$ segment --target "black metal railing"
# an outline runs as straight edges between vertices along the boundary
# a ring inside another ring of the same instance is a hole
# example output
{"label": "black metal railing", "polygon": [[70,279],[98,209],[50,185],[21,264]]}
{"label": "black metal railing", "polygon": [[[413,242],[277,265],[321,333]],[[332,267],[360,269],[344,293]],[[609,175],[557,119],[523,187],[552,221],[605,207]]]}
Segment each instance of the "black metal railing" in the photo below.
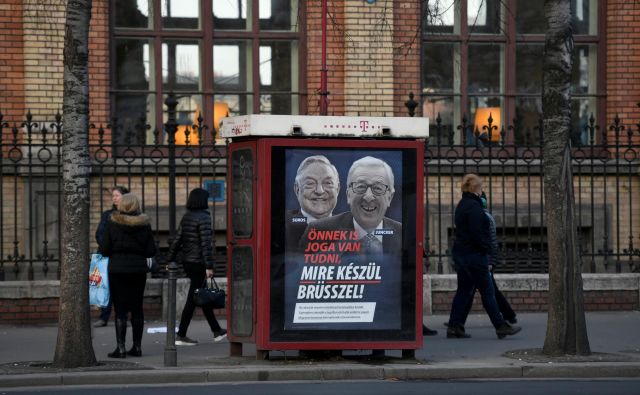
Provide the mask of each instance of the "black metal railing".
{"label": "black metal railing", "polygon": [[[533,129],[519,130],[517,118],[510,126],[497,130],[490,118],[482,130],[472,130],[465,116],[457,128],[443,126],[439,115],[430,127],[430,137],[425,143],[425,238],[431,270],[436,273],[452,273],[450,249],[454,238],[453,214],[460,195],[460,182],[463,174],[472,172],[483,176],[489,209],[496,219],[500,251],[496,272],[520,273],[525,272],[547,273],[547,247],[543,192],[542,121]],[[587,125],[579,133],[589,135],[589,144],[572,148],[576,212],[584,272],[619,272],[638,271],[640,262],[640,142],[640,124],[626,127],[617,116],[609,127],[600,129],[592,115]],[[514,143],[515,130],[524,137],[524,144]]]}
{"label": "black metal railing", "polygon": [[[156,130],[152,132],[155,137],[153,144],[112,144],[111,137],[114,129],[121,127],[115,119],[110,125],[90,125],[90,149],[92,165],[90,199],[90,213],[91,229],[95,231],[102,212],[111,208],[111,187],[121,184],[140,197],[144,212],[150,216],[160,253],[157,258],[161,268],[166,267],[165,253],[168,249],[172,217],[178,221],[184,212],[188,192],[195,187],[204,187],[210,191],[210,210],[215,226],[216,272],[222,276],[226,271],[225,259],[226,247],[226,141],[216,140],[200,117],[194,125],[182,125],[181,132],[185,134],[182,145],[170,146],[169,142],[160,140],[161,131]],[[0,195],[0,280],[34,280],[59,278],[59,263],[61,247],[61,226],[62,202],[60,198],[62,169],[61,156],[62,118],[58,115],[53,122],[35,121],[29,112],[24,122],[12,124],[3,121],[0,113],[0,151],[2,155],[0,170],[3,191]],[[170,205],[169,182],[172,167],[175,171],[175,209]],[[170,152],[175,151],[175,166],[170,166]],[[92,231],[90,244],[95,251],[97,247]]]}
{"label": "black metal railing", "polygon": [[[450,247],[454,236],[453,213],[460,196],[459,183],[463,174],[474,171],[482,176],[489,199],[489,208],[496,218],[500,248],[498,272],[543,273],[547,271],[546,236],[542,182],[542,122],[536,129],[519,131],[524,143],[516,143],[508,138],[519,127],[516,119],[511,126],[497,130],[490,123],[481,131],[473,133],[465,117],[458,127],[445,126],[438,117],[430,127],[430,138],[425,141],[425,239],[432,273],[451,273]],[[91,228],[95,231],[102,211],[110,208],[110,189],[116,185],[124,185],[141,197],[144,211],[150,216],[160,252],[158,259],[161,265],[166,265],[164,254],[168,247],[172,218],[180,220],[189,189],[201,186],[210,190],[212,198],[210,205],[216,231],[217,275],[224,275],[226,254],[226,141],[216,140],[215,134],[199,117],[194,125],[181,125],[174,140],[164,138],[171,125],[164,125],[162,130],[150,130],[143,120],[134,127],[123,127],[116,119],[108,125],[92,125],[90,129],[91,175]],[[0,118],[0,176],[3,190],[0,194],[0,280],[58,279],[61,226],[61,141],[62,119],[58,114],[52,122],[36,120],[28,113],[24,121],[9,124]],[[590,144],[573,148],[573,164],[577,220],[585,272],[624,272],[638,270],[640,255],[640,125],[626,126],[616,117],[611,127],[599,128],[592,116],[587,126]],[[170,205],[171,172],[175,172],[175,209]],[[151,144],[142,144],[139,137],[142,133]],[[115,142],[110,137],[116,133],[124,138]],[[175,166],[170,166],[171,152],[175,153]],[[91,233],[92,248],[97,247]]]}

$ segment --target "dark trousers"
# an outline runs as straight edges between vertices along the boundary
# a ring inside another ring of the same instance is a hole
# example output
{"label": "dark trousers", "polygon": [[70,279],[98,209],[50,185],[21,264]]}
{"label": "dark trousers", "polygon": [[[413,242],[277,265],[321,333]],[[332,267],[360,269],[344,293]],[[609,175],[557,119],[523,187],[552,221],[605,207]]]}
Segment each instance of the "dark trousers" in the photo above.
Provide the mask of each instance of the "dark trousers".
{"label": "dark trousers", "polygon": [[112,303],[110,298],[108,305],[101,308],[100,311],[100,320],[105,321],[103,322],[108,322],[112,309]]}
{"label": "dark trousers", "polygon": [[[186,336],[187,331],[194,313],[196,306],[193,299],[194,291],[204,285],[206,277],[206,271],[205,266],[199,263],[192,264],[190,263],[184,263],[184,269],[185,273],[190,280],[190,285],[187,296],[186,302],[183,309],[178,331],[177,335],[182,337]],[[212,332],[219,332],[221,328],[211,308],[201,307]]]}
{"label": "dark trousers", "polygon": [[494,327],[497,328],[505,323],[505,321],[498,307],[495,295],[494,285],[488,268],[488,264],[486,255],[480,254],[470,254],[468,255],[454,255],[454,261],[456,268],[458,285],[454,299],[453,299],[449,322],[449,327],[458,326],[464,326],[469,304],[473,297],[476,289],[480,292],[482,299],[483,306],[489,317]]}
{"label": "dark trousers", "polygon": [[131,322],[144,321],[143,304],[143,298],[147,275],[146,273],[113,273],[109,272],[109,278],[110,296],[115,312],[116,319],[120,319],[126,321],[128,318],[128,313],[131,313]]}
{"label": "dark trousers", "polygon": [[[502,315],[505,320],[512,320],[516,318],[516,314],[502,292],[498,289],[493,273],[490,273],[491,278],[495,293],[495,298],[499,309]],[[463,326],[472,308],[474,297],[473,295],[469,301],[463,321]],[[475,294],[475,288],[472,293]]]}

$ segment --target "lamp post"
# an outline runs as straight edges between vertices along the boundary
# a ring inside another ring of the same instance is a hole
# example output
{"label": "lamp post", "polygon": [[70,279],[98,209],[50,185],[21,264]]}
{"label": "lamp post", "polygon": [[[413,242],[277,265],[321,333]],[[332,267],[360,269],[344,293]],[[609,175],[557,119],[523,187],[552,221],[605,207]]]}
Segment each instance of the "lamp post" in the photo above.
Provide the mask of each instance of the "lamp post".
{"label": "lamp post", "polygon": [[[175,136],[177,128],[176,113],[176,109],[178,102],[174,93],[169,93],[165,103],[168,109],[168,119],[166,126],[168,137],[168,156],[169,178],[169,243],[171,244],[175,237],[176,231],[176,189],[175,184],[176,180],[175,151]],[[168,266],[168,289],[167,318],[167,332],[164,356],[164,366],[177,366],[177,352],[175,344],[176,292],[177,266],[175,262],[170,262]]]}

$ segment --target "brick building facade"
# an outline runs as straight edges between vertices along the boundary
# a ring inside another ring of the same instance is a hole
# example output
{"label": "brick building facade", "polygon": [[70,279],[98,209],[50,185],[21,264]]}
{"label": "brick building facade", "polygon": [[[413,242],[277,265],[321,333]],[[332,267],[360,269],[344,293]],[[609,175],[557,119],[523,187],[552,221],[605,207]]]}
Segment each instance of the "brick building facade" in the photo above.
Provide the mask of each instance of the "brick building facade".
{"label": "brick building facade", "polygon": [[[433,131],[433,114],[423,114],[438,93],[429,93],[426,80],[437,65],[427,62],[429,46],[455,42],[463,52],[472,50],[473,39],[486,45],[491,39],[452,35],[441,42],[422,33],[425,11],[418,0],[397,1],[379,0],[369,4],[360,0],[328,1],[329,18],[327,48],[329,115],[406,116],[408,95],[413,92],[418,103],[417,116],[430,115]],[[0,110],[7,125],[2,128],[3,165],[2,190],[14,192],[2,199],[2,253],[6,280],[27,280],[26,261],[34,260],[35,280],[44,279],[36,248],[24,249],[33,227],[38,212],[27,210],[30,195],[40,196],[44,178],[38,173],[27,182],[27,176],[7,157],[12,141],[25,141],[24,115],[29,110],[37,122],[50,122],[62,106],[64,2],[59,0],[5,0],[0,6]],[[292,31],[251,30],[262,23],[256,18],[251,28],[218,32],[215,28],[226,20],[222,17],[200,25],[200,29],[169,38],[199,41],[201,87],[194,96],[207,124],[213,124],[213,109],[219,98],[233,96],[251,98],[230,113],[252,113],[271,109],[262,105],[263,96],[277,97],[261,79],[259,49],[264,42],[292,40],[296,49],[287,51],[294,77],[287,93],[301,104],[288,107],[292,113],[318,115],[321,59],[321,1],[280,2],[296,5]],[[640,122],[640,57],[636,54],[640,40],[640,3],[621,0],[589,0],[591,13],[596,12],[598,32],[577,38],[577,44],[597,49],[597,70],[592,91],[585,92],[585,103],[592,99],[600,133],[609,137],[611,157],[631,155],[625,147],[640,144],[640,131],[629,134],[629,144],[623,132],[616,151],[610,146],[617,137],[608,127],[617,115],[632,129]],[[626,261],[618,271],[605,264],[608,255],[596,251],[609,249],[622,256],[630,244],[638,249],[640,230],[640,185],[635,158],[617,174],[603,168],[605,161],[579,168],[586,173],[575,178],[577,206],[592,257],[584,262],[588,272],[632,271]],[[120,96],[133,94],[118,85],[117,41],[145,35],[134,28],[123,28],[114,15],[115,0],[94,0],[91,20],[89,69],[91,121],[97,126],[91,129],[91,142],[109,152],[113,134],[107,127]],[[512,166],[497,179],[493,203],[505,233],[536,222],[541,228],[541,180],[539,171],[518,176]],[[446,256],[451,208],[457,198],[456,185],[463,171],[450,165],[431,167],[426,182],[427,205],[439,207],[424,219],[430,230],[431,247],[441,255],[431,258],[431,273],[452,273]],[[126,184],[137,190],[161,191],[144,199],[159,231],[166,232],[167,183],[166,170],[157,178],[141,176],[145,169],[128,167],[125,172],[104,168],[94,174],[91,207],[91,225],[94,230],[102,209],[110,205],[105,189],[114,184]],[[240,42],[253,42],[254,54],[239,58],[238,69],[242,70],[242,60],[255,66],[248,74],[246,91],[217,93],[217,74],[210,72],[211,58],[215,56],[217,39],[227,46]],[[594,290],[592,304],[597,309],[638,308],[638,289],[620,291]],[[148,88],[157,112],[149,112],[149,119],[163,120],[162,100],[168,89],[165,85],[172,71],[165,72],[161,53],[155,53],[156,87]],[[503,110],[512,115],[516,91],[509,91],[511,83],[518,87],[518,76],[513,77],[509,57],[518,51],[507,39],[500,41],[507,60],[503,66],[506,90],[500,91]],[[513,289],[511,296],[524,299],[520,308],[527,310],[532,298],[539,307],[546,290],[529,291]],[[203,180],[189,172],[186,161],[178,177],[179,185],[194,186]],[[433,311],[441,311],[451,297],[449,289],[435,290]],[[148,42],[162,53],[167,30],[150,31]],[[464,86],[452,94],[451,103],[458,103],[458,96],[474,96],[472,88]],[[216,224],[225,229],[224,202],[217,204]],[[472,113],[474,104],[462,103],[452,114]],[[6,259],[18,244],[26,260]],[[224,172],[214,166],[207,178],[224,180]],[[209,2],[201,0],[201,15],[217,11]],[[463,55],[464,70],[474,68],[471,55]],[[184,201],[187,189],[178,189],[178,202]],[[457,140],[461,136],[455,127],[460,121],[454,120],[452,129]],[[40,133],[33,132],[32,144],[40,142]],[[516,7],[517,0],[510,0],[498,3]],[[47,183],[50,195],[56,186],[56,181]],[[156,15],[153,23],[164,23],[162,18]],[[218,245],[225,245],[222,229]],[[585,74],[592,65],[586,57]],[[51,246],[57,242],[56,235],[48,240]],[[506,21],[505,30],[517,28]],[[462,76],[460,82],[468,81],[471,77]],[[20,268],[13,277],[12,268]],[[598,296],[598,292],[612,293]]]}

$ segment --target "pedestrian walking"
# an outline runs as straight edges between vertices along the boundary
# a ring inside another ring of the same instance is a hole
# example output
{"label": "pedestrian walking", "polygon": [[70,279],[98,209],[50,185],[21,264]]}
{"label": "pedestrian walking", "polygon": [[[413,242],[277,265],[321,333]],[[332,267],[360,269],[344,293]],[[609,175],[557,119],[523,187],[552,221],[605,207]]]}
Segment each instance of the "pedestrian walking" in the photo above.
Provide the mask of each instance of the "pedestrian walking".
{"label": "pedestrian walking", "polygon": [[[115,312],[115,325],[117,348],[107,355],[112,358],[124,358],[128,355],[133,356],[141,356],[141,342],[144,326],[143,299],[148,269],[147,258],[155,257],[156,249],[149,218],[141,212],[139,199],[133,194],[127,193],[122,196],[118,205],[118,210],[111,213],[110,218],[106,225],[102,242],[99,247],[99,253],[110,258],[108,268],[110,294]],[[130,312],[131,318],[133,345],[127,353],[125,344],[127,321]]]}
{"label": "pedestrian walking", "polygon": [[456,208],[454,217],[456,236],[452,251],[458,281],[456,293],[453,301],[447,331],[447,338],[462,338],[471,337],[465,331],[464,326],[468,305],[477,288],[480,292],[484,309],[489,316],[499,339],[517,333],[522,329],[506,322],[499,310],[489,268],[488,256],[491,251],[491,241],[490,220],[485,214],[480,196],[482,191],[482,181],[476,174],[468,174],[463,177],[461,188],[462,192],[462,197]]}
{"label": "pedestrian walking", "polygon": [[[98,247],[102,242],[106,226],[112,213],[116,210],[122,196],[123,195],[129,192],[128,188],[121,186],[115,186],[111,189],[112,205],[111,209],[107,210],[102,213],[100,221],[95,233],[95,237]],[[112,303],[110,298],[108,305],[100,309],[100,315],[98,320],[94,323],[93,327],[103,327],[107,325],[112,309]]]}
{"label": "pedestrian walking", "polygon": [[[201,188],[195,188],[189,194],[187,202],[187,213],[182,217],[176,238],[171,244],[168,255],[170,261],[175,261],[178,256],[178,261],[182,264],[186,275],[191,280],[185,304],[182,313],[175,344],[187,346],[196,345],[198,341],[187,337],[187,331],[196,307],[193,296],[196,289],[202,287],[207,279],[214,276],[213,234],[211,222],[211,216],[208,210],[208,203],[209,193]],[[221,328],[215,316],[213,309],[202,305],[202,310],[212,331],[215,343],[223,340],[226,336],[226,330]]]}
{"label": "pedestrian walking", "polygon": [[[488,256],[489,270],[492,282],[495,292],[495,296],[498,307],[503,317],[508,323],[513,324],[517,323],[517,318],[515,312],[504,295],[499,289],[495,280],[493,272],[498,262],[498,251],[499,247],[497,238],[496,223],[494,218],[488,210],[487,199],[485,192],[483,191],[480,197],[485,214],[488,217],[490,226],[490,238],[491,250]],[[464,326],[469,313],[472,308],[474,297],[471,297],[467,306],[467,307],[462,324]],[[448,327],[448,322],[444,324]],[[475,296],[475,287],[473,293]]]}

